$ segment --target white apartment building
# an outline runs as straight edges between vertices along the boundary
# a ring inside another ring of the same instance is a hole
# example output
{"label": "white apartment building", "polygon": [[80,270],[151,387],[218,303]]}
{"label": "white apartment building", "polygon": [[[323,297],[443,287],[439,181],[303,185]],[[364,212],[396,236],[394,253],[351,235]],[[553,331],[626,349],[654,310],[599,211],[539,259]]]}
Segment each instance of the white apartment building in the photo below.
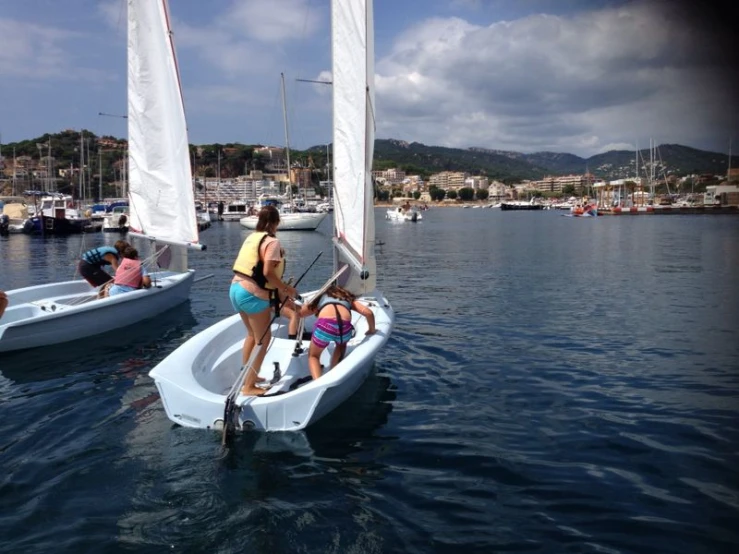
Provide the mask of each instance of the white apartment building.
{"label": "white apartment building", "polygon": [[532,182],[533,188],[538,191],[545,192],[554,192],[561,193],[566,186],[573,186],[576,193],[583,192],[593,181],[593,177],[588,174],[584,175],[549,176],[541,180]]}
{"label": "white apartment building", "polygon": [[489,198],[494,199],[501,200],[507,198],[509,189],[509,187],[503,183],[499,181],[495,180],[489,184],[488,188]]}
{"label": "white apartment building", "polygon": [[430,176],[429,183],[429,187],[435,186],[438,188],[445,190],[458,190],[464,187],[468,174],[463,172],[441,172]]}
{"label": "white apartment building", "polygon": [[487,177],[481,176],[471,176],[465,179],[465,187],[475,190],[483,189],[487,189],[489,185]]}
{"label": "white apartment building", "polygon": [[384,181],[384,185],[395,185],[402,184],[406,176],[405,172],[398,168],[392,168],[385,170],[380,170],[372,171],[372,175],[375,179],[379,181]]}

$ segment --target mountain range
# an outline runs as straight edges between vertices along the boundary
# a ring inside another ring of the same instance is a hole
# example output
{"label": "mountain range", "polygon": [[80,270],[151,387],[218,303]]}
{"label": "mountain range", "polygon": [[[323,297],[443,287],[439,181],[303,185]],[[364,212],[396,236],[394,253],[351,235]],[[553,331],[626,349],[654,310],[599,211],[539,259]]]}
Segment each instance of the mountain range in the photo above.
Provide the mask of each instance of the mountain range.
{"label": "mountain range", "polygon": [[[549,176],[590,173],[597,179],[609,180],[635,177],[636,152],[623,150],[611,151],[584,158],[568,153],[545,152],[525,153],[492,149],[482,147],[452,148],[391,139],[376,139],[375,144],[374,169],[401,168],[407,174],[419,174],[424,177],[443,171],[461,171],[502,181],[508,184],[528,180],[537,180]],[[39,138],[1,145],[5,168],[9,167],[12,153],[28,156],[35,161],[49,153],[54,158],[55,167],[79,166],[79,146],[83,137],[91,147],[92,157],[86,157],[91,162],[89,167],[94,171],[98,165],[103,169],[103,182],[114,181],[113,164],[122,157],[126,146],[126,140],[108,136],[99,137],[88,131],[67,130],[54,134],[45,134]],[[680,176],[692,174],[725,176],[731,166],[737,168],[737,161],[729,162],[727,154],[715,153],[677,144],[664,144],[654,148],[654,177],[660,179],[669,174]],[[191,145],[194,175],[215,176],[219,151],[223,153],[221,164],[222,177],[231,178],[241,174],[245,167],[264,170],[270,159],[255,153],[257,145],[228,144]],[[322,171],[326,166],[326,146],[322,144],[303,151],[291,150],[293,163]],[[639,176],[646,177],[650,163],[650,153],[648,149],[639,150]],[[100,160],[95,159],[99,148]]]}
{"label": "mountain range", "polygon": [[[535,180],[548,176],[591,173],[597,179],[615,179],[635,177],[636,152],[623,150],[610,151],[585,158],[566,153],[546,152],[524,153],[476,147],[464,149],[430,146],[415,142],[411,143],[393,139],[376,139],[375,144],[375,169],[401,166],[410,174],[414,168],[423,173],[433,173],[443,171],[466,171],[472,174],[484,174],[489,178],[509,182],[527,179]],[[665,174],[673,173],[679,176],[691,174],[704,174],[727,175],[729,155],[701,150],[677,144],[664,144],[655,148],[653,156],[656,177],[660,178]],[[639,175],[646,178],[645,168],[650,166],[650,149],[639,150]]]}

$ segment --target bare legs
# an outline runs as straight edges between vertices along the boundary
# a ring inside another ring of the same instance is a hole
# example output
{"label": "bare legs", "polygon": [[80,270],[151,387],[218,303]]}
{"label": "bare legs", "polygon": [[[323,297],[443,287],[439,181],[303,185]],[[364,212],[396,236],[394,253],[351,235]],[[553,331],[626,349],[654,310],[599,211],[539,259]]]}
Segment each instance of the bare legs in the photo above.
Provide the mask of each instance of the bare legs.
{"label": "bare legs", "polygon": [[[309,356],[308,360],[309,368],[313,380],[318,379],[322,374],[322,370],[320,362],[320,357],[324,349],[317,346],[311,341],[309,352]],[[335,367],[340,362],[344,355],[346,350],[346,344],[336,344],[331,359],[331,368]]]}
{"label": "bare legs", "polygon": [[346,350],[346,344],[336,344],[331,360],[331,368],[335,367],[338,363],[342,360]]}
{"label": "bare legs", "polygon": [[256,314],[247,314],[243,312],[238,312],[248,332],[242,348],[242,366],[248,362],[257,341],[264,335],[262,342],[262,346],[255,357],[251,366],[247,372],[241,392],[245,395],[262,395],[267,391],[255,386],[257,381],[258,373],[266,354],[267,346],[271,338],[270,328],[271,314],[270,308]]}
{"label": "bare legs", "polygon": [[313,380],[317,379],[322,375],[322,371],[320,361],[320,356],[324,349],[317,346],[312,342],[311,342],[309,350],[309,356],[308,360],[309,368]]}
{"label": "bare legs", "polygon": [[0,319],[4,313],[4,312],[7,307],[9,302],[6,294],[4,291],[0,291]]}

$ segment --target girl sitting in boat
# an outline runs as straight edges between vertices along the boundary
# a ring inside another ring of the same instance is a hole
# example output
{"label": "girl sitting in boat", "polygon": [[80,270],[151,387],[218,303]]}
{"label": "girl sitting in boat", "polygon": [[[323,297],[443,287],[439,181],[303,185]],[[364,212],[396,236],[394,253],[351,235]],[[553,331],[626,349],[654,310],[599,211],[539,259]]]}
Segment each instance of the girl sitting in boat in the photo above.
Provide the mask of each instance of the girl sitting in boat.
{"label": "girl sitting in boat", "polygon": [[322,368],[320,362],[320,357],[324,349],[333,341],[336,345],[331,360],[331,368],[335,367],[343,358],[346,351],[347,342],[351,339],[354,331],[351,311],[354,310],[367,319],[368,325],[367,335],[373,334],[375,330],[375,321],[373,312],[358,301],[352,293],[341,287],[334,285],[328,288],[324,294],[313,299],[301,307],[299,314],[302,317],[317,313],[317,319],[314,325],[309,352],[309,367],[313,380],[318,379],[322,374]]}
{"label": "girl sitting in boat", "polygon": [[129,292],[143,288],[151,288],[151,280],[146,270],[141,263],[138,257],[138,251],[134,248],[130,246],[124,250],[122,259],[115,274],[114,281],[108,292],[111,297],[122,293]]}

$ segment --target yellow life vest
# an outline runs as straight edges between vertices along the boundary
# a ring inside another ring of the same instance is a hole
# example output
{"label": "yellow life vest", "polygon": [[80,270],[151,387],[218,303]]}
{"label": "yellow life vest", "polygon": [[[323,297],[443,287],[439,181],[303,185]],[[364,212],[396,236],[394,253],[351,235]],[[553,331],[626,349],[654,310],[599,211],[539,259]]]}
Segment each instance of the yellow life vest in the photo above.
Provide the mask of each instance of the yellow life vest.
{"label": "yellow life vest", "polygon": [[[267,290],[276,289],[273,285],[269,284],[264,276],[264,263],[260,255],[260,250],[263,242],[269,234],[265,232],[254,232],[248,236],[242,245],[233,267],[233,271],[237,272],[253,279],[259,287]],[[285,262],[283,257],[276,268],[276,272],[280,280],[284,274]]]}

